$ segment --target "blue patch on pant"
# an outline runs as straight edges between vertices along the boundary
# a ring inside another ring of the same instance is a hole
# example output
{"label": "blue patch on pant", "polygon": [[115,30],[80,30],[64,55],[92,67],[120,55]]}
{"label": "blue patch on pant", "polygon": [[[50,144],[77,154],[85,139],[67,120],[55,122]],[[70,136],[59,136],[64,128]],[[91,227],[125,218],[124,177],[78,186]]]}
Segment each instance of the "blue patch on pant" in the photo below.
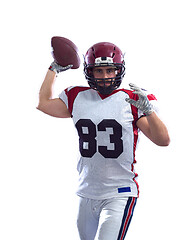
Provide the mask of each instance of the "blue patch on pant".
{"label": "blue patch on pant", "polygon": [[122,188],[118,188],[118,193],[129,192],[131,192],[131,188],[129,187],[124,187]]}

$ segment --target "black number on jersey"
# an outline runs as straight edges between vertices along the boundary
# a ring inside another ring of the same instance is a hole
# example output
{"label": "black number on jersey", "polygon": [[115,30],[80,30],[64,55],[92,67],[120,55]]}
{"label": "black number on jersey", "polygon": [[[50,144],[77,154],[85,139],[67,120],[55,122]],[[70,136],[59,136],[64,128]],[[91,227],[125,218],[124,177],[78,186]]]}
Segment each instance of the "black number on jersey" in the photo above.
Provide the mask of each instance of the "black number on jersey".
{"label": "black number on jersey", "polygon": [[[81,119],[76,123],[76,127],[79,135],[79,142],[80,152],[83,157],[88,157],[90,158],[95,154],[96,150],[97,143],[96,142],[96,128],[94,123],[89,119]],[[87,148],[85,148],[85,147],[85,142],[87,146]]]}
{"label": "black number on jersey", "polygon": [[[122,154],[123,150],[122,132],[122,127],[116,120],[112,119],[106,119],[100,122],[97,126],[97,131],[96,129],[96,125],[89,119],[81,119],[76,123],[76,127],[79,135],[79,140],[80,152],[83,157],[87,157],[91,158],[96,152],[97,151],[103,156],[106,158],[116,158],[120,156]],[[113,134],[109,134],[110,143],[114,143],[114,148],[113,150],[109,150],[107,146],[97,146],[97,139],[96,141],[97,132],[104,131],[108,130],[106,129],[109,128],[113,129]]]}

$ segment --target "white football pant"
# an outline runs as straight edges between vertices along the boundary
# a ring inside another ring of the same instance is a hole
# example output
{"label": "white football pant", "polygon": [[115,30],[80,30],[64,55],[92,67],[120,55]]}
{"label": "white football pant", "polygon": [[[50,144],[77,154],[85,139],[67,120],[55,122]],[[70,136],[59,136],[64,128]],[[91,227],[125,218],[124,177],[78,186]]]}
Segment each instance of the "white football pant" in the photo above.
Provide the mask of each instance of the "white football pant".
{"label": "white football pant", "polygon": [[77,223],[79,234],[81,240],[124,240],[127,231],[133,214],[134,208],[136,204],[137,198],[131,197],[113,198],[105,200],[96,200],[84,198],[80,197],[79,208]]}

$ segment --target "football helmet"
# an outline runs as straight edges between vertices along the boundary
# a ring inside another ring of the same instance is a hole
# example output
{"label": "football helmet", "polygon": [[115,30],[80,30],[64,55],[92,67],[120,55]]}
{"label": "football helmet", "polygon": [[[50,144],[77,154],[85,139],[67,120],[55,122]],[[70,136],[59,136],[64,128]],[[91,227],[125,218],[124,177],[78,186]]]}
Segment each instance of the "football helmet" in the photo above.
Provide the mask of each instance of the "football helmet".
{"label": "football helmet", "polygon": [[[125,65],[123,53],[121,51],[117,46],[111,43],[107,42],[101,42],[96,44],[89,48],[84,58],[84,73],[90,87],[95,90],[104,95],[107,95],[111,93],[120,86],[123,76],[124,78],[125,72]],[[111,66],[115,68],[116,77],[114,78],[95,78],[93,74],[93,68],[96,67],[102,67],[104,66]],[[108,86],[104,83],[106,82],[106,84],[108,80]],[[101,82],[101,84],[97,84],[100,83]],[[104,84],[102,84],[103,81]]]}

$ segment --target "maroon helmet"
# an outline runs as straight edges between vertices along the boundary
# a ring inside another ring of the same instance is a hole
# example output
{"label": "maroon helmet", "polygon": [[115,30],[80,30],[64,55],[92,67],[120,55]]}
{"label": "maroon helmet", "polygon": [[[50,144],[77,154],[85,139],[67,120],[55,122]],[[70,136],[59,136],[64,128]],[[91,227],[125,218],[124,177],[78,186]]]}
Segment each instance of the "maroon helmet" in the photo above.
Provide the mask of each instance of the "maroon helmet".
{"label": "maroon helmet", "polygon": [[[123,54],[119,48],[115,45],[111,43],[107,42],[101,42],[92,46],[87,52],[85,56],[84,63],[84,73],[90,87],[96,90],[102,94],[109,94],[120,86],[123,76],[124,78],[125,72],[125,64],[123,56]],[[98,78],[94,78],[93,73],[93,68],[96,67],[102,67],[104,66],[111,66],[115,67],[116,71],[116,77],[114,78],[104,78],[102,79]],[[104,82],[104,86],[100,85],[98,85],[98,81]],[[107,88],[104,81],[108,82],[107,81],[111,83]]]}

